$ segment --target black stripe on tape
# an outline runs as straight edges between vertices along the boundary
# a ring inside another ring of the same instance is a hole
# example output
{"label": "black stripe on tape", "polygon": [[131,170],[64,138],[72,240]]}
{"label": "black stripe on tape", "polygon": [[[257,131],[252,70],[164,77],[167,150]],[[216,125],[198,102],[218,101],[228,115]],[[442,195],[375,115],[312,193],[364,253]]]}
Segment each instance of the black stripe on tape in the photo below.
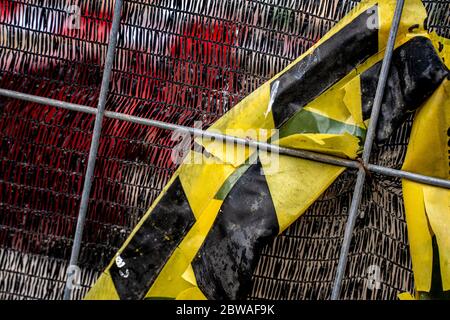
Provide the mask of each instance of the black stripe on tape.
{"label": "black stripe on tape", "polygon": [[121,299],[142,299],[146,294],[172,253],[183,239],[194,223],[195,219],[180,181],[177,177],[160,200],[146,220],[133,237],[128,245],[120,254],[113,265],[109,270],[117,292]]}

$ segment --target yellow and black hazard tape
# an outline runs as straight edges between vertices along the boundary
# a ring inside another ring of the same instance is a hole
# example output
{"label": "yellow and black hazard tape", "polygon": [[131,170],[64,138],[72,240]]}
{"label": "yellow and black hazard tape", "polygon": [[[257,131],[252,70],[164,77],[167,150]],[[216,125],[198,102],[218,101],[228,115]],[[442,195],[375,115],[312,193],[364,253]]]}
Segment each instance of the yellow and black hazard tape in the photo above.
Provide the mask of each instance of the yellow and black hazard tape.
{"label": "yellow and black hazard tape", "polygon": [[[200,138],[195,141],[205,152],[191,151],[159,197],[142,219],[88,294],[86,299],[235,299],[244,298],[250,285],[251,277],[263,245],[282,232],[299,217],[342,172],[345,168],[266,152],[236,145],[225,147],[222,141],[207,141]],[[313,47],[284,70],[247,97],[208,129],[243,138],[247,137],[249,129],[255,132],[255,139],[291,147],[323,152],[355,159],[360,152],[371,110],[382,59],[395,7],[394,0],[363,1]],[[448,156],[447,140],[443,138],[443,129],[449,127],[448,71],[442,60],[449,62],[447,44],[441,45],[444,40],[426,31],[423,25],[426,13],[421,0],[406,0],[376,136],[377,143],[383,143],[404,120],[407,114],[425,103],[418,113],[404,167],[408,170],[448,178],[448,159],[445,168],[435,164]],[[425,225],[427,215],[439,249],[443,290],[450,290],[449,257],[450,250],[448,202],[442,201],[442,197],[449,199],[447,190],[404,182],[405,198],[414,270],[419,291],[429,292],[431,284],[430,256],[431,232]],[[426,142],[439,152],[432,161],[423,159]],[[434,127],[432,117],[440,117],[439,126]],[[426,250],[422,248],[422,238],[426,238]],[[423,132],[428,130],[435,135],[428,137]],[[425,251],[426,263],[419,262]]]}

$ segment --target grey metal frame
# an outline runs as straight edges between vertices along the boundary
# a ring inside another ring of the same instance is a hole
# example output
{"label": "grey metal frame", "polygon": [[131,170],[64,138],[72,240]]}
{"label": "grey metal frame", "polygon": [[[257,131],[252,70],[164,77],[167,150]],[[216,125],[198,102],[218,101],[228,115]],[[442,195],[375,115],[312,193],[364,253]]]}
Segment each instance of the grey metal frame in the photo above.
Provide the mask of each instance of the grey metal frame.
{"label": "grey metal frame", "polygon": [[320,153],[283,147],[272,144],[244,139],[204,130],[129,115],[105,110],[106,101],[120,23],[122,0],[117,0],[115,4],[113,18],[99,98],[98,107],[96,108],[18,92],[0,88],[0,95],[7,97],[94,115],[96,116],[83,188],[81,201],[68,270],[73,270],[67,274],[67,280],[64,295],[64,300],[71,300],[72,286],[74,275],[73,267],[77,266],[92,181],[102,126],[103,117],[171,130],[183,130],[192,135],[218,139],[228,142],[253,147],[272,152],[334,165],[357,169],[358,173],[346,227],[334,284],[331,297],[334,300],[339,299],[342,281],[345,271],[349,248],[365,181],[366,170],[382,175],[407,179],[417,182],[450,189],[450,180],[443,179],[390,168],[369,163],[369,160],[377,122],[389,69],[396,36],[403,8],[404,0],[397,0],[396,7],[381,71],[363,152],[362,161],[349,160]]}

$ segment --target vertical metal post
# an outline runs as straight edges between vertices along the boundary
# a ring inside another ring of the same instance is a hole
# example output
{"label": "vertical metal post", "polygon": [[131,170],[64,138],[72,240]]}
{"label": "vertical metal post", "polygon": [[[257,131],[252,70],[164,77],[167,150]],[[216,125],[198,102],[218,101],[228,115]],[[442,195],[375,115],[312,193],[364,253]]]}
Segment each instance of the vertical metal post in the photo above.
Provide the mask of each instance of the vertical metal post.
{"label": "vertical metal post", "polygon": [[[389,73],[395,41],[399,26],[404,4],[404,0],[397,0],[396,6],[384,57],[379,77],[373,107],[371,113],[370,121],[367,133],[362,157],[363,165],[367,166],[369,162],[372,146],[376,131],[379,113],[384,95],[385,87]],[[361,198],[365,179],[365,168],[361,167],[358,171],[356,183],[350,208],[339,259],[335,280],[333,286],[331,298],[333,300],[339,299],[341,290],[343,277],[345,272],[351,240]]]}
{"label": "vertical metal post", "polygon": [[109,89],[109,83],[115,52],[120,24],[122,4],[123,0],[116,0],[114,8],[111,31],[110,32],[109,41],[102,79],[93,133],[92,138],[83,188],[80,206],[74,238],[69,265],[67,272],[66,286],[64,292],[63,300],[70,300],[71,296],[73,283],[76,274],[78,259],[81,246],[83,232],[87,209],[88,208],[90,192],[93,178],[94,170],[98,149],[107,96]]}

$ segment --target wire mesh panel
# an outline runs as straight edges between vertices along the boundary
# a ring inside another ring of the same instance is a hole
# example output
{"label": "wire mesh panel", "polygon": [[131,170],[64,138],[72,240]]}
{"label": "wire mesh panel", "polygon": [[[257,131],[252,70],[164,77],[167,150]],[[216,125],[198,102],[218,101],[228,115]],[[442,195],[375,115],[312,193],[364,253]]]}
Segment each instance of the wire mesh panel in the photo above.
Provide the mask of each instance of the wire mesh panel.
{"label": "wire mesh panel", "polygon": [[427,26],[430,31],[434,31],[441,36],[448,38],[450,37],[450,15],[448,14],[450,11],[450,2],[446,0],[422,0],[428,12],[428,17]]}
{"label": "wire mesh panel", "polygon": [[[165,0],[157,1],[125,1],[106,110],[189,126],[198,120],[206,128],[237,103],[319,40],[357,2],[348,0],[186,1]],[[16,100],[0,98],[1,167],[0,171],[0,299],[57,299],[61,297],[79,206],[94,120],[94,116]],[[76,1],[69,8],[64,2],[48,0],[11,1],[0,0],[0,87],[95,107],[98,97],[112,17],[113,1]],[[105,118],[99,149],[80,258],[82,270],[81,287],[75,290],[75,298],[81,298],[177,168],[170,157],[174,144],[169,131]],[[301,219],[265,249],[254,276],[252,298],[303,299],[328,298],[343,232],[354,176],[349,171],[339,179]],[[356,230],[343,290],[347,298],[395,298],[396,293],[413,288],[400,186],[399,182],[373,176],[365,196]],[[411,126],[408,121],[386,145],[375,153],[374,160],[381,164],[400,168]],[[443,35],[449,34],[448,2],[425,1],[431,15],[428,25]],[[381,290],[370,290],[367,286],[367,268],[373,265],[381,268]]]}

